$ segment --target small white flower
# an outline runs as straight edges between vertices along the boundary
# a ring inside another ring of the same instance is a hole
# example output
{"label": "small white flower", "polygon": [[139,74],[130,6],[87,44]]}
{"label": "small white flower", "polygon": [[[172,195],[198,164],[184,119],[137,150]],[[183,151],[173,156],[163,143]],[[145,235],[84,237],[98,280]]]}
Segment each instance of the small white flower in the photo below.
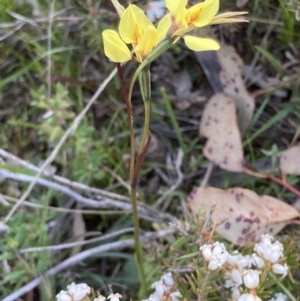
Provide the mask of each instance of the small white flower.
{"label": "small white flower", "polygon": [[165,291],[168,291],[168,289],[162,280],[160,278],[160,280],[153,283],[151,287],[155,289],[155,292],[160,296],[162,296]]}
{"label": "small white flower", "polygon": [[224,287],[227,288],[231,288],[235,286],[235,284],[231,278],[229,278],[225,280]]}
{"label": "small white flower", "polygon": [[84,283],[79,284],[75,284],[74,282],[67,286],[68,293],[72,296],[72,300],[75,301],[80,301],[90,294],[91,290],[89,286],[88,285]]}
{"label": "small white flower", "polygon": [[255,270],[247,270],[243,275],[243,280],[246,287],[252,289],[256,288],[259,284],[259,272]]}
{"label": "small white flower", "polygon": [[231,270],[226,272],[225,274],[225,278],[226,280],[224,285],[226,288],[230,288],[239,286],[244,283],[243,282],[241,273],[242,272],[237,269],[233,269]]}
{"label": "small white flower", "polygon": [[251,267],[251,257],[248,255],[244,256],[237,251],[234,251],[232,255],[230,255],[228,260],[227,262],[232,265],[236,266],[238,269],[242,270],[247,267]]}
{"label": "small white flower", "polygon": [[218,261],[214,259],[212,259],[209,263],[208,265],[208,269],[213,271],[219,268],[220,266]]}
{"label": "small white flower", "polygon": [[122,297],[123,296],[118,293],[114,294],[115,293],[111,293],[107,298],[108,299],[110,299],[110,301],[120,301],[120,297],[121,299]]}
{"label": "small white flower", "polygon": [[235,269],[233,269],[232,271],[231,269],[230,275],[231,273],[231,278],[235,284],[236,286],[240,286],[243,283],[242,276],[239,270]]}
{"label": "small white flower", "polygon": [[281,293],[278,293],[274,295],[276,296],[268,300],[269,301],[287,301],[287,299],[288,299],[286,295]]}
{"label": "small white flower", "polygon": [[282,275],[284,277],[287,275],[288,271],[289,268],[288,268],[287,264],[282,264],[284,265],[276,263],[272,265],[272,271],[276,274]]}
{"label": "small white flower", "polygon": [[213,245],[213,255],[217,256],[221,254],[225,251],[226,251],[225,245],[224,244],[217,241],[217,243],[216,241]]}
{"label": "small white flower", "polygon": [[157,19],[160,19],[164,14],[165,9],[165,5],[164,1],[152,1],[148,3],[146,10],[147,17],[153,22]]}
{"label": "small white flower", "polygon": [[160,297],[158,293],[156,292],[154,292],[154,293],[150,295],[148,299],[144,300],[141,301],[160,301]]}
{"label": "small white flower", "polygon": [[203,256],[206,261],[209,261],[208,268],[208,269],[212,270],[216,270],[217,268],[221,267],[226,263],[229,258],[229,256],[228,252],[227,252],[224,244],[219,242],[216,242],[212,245],[204,245],[200,247]]}
{"label": "small white flower", "polygon": [[263,235],[260,242],[256,244],[255,245],[254,249],[257,254],[262,257],[267,261],[272,263],[276,263],[282,256],[283,258],[283,246],[280,242],[276,241],[272,244],[273,237],[269,235]]}
{"label": "small white flower", "polygon": [[236,263],[236,264],[240,269],[249,268],[251,267],[251,257],[248,255],[244,255],[246,256],[241,255],[238,259]]}
{"label": "small white flower", "polygon": [[214,246],[212,253],[214,258],[218,261],[220,266],[224,265],[227,261],[229,257],[229,253],[227,252],[224,244],[222,243],[216,242],[212,245]]}
{"label": "small white flower", "polygon": [[208,244],[206,244],[200,247],[200,251],[202,251],[202,254],[205,260],[208,261],[212,258],[212,245]]}
{"label": "small white flower", "polygon": [[261,234],[261,243],[266,244],[272,244],[272,242],[274,239],[275,238],[271,235],[267,234],[263,234],[262,236]]}
{"label": "small white flower", "polygon": [[67,286],[67,289],[69,294],[73,294],[76,290],[77,289],[77,285],[73,282],[71,284]]}
{"label": "small white flower", "polygon": [[170,293],[171,301],[180,301],[182,298],[182,296],[180,292],[178,291],[174,291],[176,292],[172,292],[171,295]]}
{"label": "small white flower", "polygon": [[236,286],[231,288],[232,294],[232,298],[233,300],[237,300],[240,296],[241,295],[240,292],[239,288]]}
{"label": "small white flower", "polygon": [[173,277],[171,272],[169,272],[167,273],[161,277],[161,279],[166,286],[172,287],[174,284],[174,282]]}
{"label": "small white flower", "polygon": [[262,301],[259,297],[252,294],[242,294],[238,299],[238,301]]}
{"label": "small white flower", "polygon": [[260,269],[264,267],[265,265],[265,263],[263,259],[255,253],[254,252],[251,256],[251,263],[255,266]]}
{"label": "small white flower", "polygon": [[59,301],[70,301],[72,300],[71,296],[69,296],[67,292],[63,290],[62,289],[59,293],[59,294],[56,295],[56,300]]}
{"label": "small white flower", "polygon": [[99,296],[98,297],[93,300],[95,301],[105,301],[106,299],[106,297],[105,297],[101,295]]}

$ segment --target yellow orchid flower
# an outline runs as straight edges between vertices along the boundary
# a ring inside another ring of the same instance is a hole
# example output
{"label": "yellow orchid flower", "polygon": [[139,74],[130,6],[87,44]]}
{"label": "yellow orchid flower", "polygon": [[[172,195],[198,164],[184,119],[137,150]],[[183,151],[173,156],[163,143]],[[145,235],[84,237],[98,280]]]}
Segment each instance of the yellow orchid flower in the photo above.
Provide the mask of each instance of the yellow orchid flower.
{"label": "yellow orchid flower", "polygon": [[135,5],[131,4],[123,11],[119,8],[120,14],[119,34],[113,30],[104,30],[102,34],[103,37],[104,49],[106,56],[115,62],[121,63],[132,59],[132,56],[127,44],[131,44],[135,55],[133,58],[140,63],[142,63],[159,41],[158,31],[149,19],[148,19],[143,10]]}
{"label": "yellow orchid flower", "polygon": [[215,24],[237,22],[246,21],[232,17],[245,14],[245,12],[232,13],[226,13],[216,16],[219,9],[219,0],[205,0],[205,1],[192,6],[190,8],[186,8],[188,0],[165,0],[166,6],[170,13],[165,16],[158,24],[159,39],[162,39],[166,36],[170,36],[171,38],[178,37],[178,38],[183,37],[185,43],[187,47],[194,51],[213,50],[218,50],[220,46],[215,40],[208,38],[202,38],[185,34],[192,30],[210,24]]}

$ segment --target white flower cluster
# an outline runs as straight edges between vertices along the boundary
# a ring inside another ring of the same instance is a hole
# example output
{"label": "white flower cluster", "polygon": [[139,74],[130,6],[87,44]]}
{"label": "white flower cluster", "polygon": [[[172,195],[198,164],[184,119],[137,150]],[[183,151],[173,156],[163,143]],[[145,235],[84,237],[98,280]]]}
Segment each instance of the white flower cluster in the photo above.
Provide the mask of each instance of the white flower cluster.
{"label": "white flower cluster", "polygon": [[207,244],[203,245],[200,249],[201,250],[205,260],[209,262],[208,267],[208,269],[213,270],[215,270],[221,267],[226,263],[229,258],[229,253],[227,252],[224,244],[219,242],[215,242],[213,245]]}
{"label": "white flower cluster", "polygon": [[176,288],[175,283],[173,279],[171,271],[161,277],[161,279],[152,284],[152,288],[154,288],[154,293],[152,293],[148,299],[142,300],[143,301],[161,301],[165,300],[174,301],[178,301],[183,297],[180,293]]}
{"label": "white flower cluster", "polygon": [[[85,298],[91,293],[91,289],[90,288],[87,284],[83,283],[79,284],[75,284],[74,282],[67,286],[67,291],[61,290],[56,296],[56,300],[59,301],[81,301],[86,300]],[[115,294],[111,293],[107,298],[111,301],[120,301],[120,297],[121,299],[123,297],[118,293]],[[105,297],[101,295],[94,299],[94,301],[105,301],[107,297]]]}
{"label": "white flower cluster", "polygon": [[86,296],[90,294],[91,290],[89,286],[88,285],[84,283],[79,284],[75,284],[74,282],[67,286],[67,291],[62,290],[59,294],[56,295],[56,300],[59,301],[79,301],[83,300]]}
{"label": "white flower cluster", "polygon": [[[227,252],[224,244],[217,242],[211,245],[203,245],[200,249],[204,258],[208,263],[208,269],[213,271],[222,267],[226,270],[225,275],[225,287],[231,289],[231,294],[232,300],[243,301],[262,301],[256,294],[255,289],[260,285],[260,274],[265,270],[271,269],[276,274],[282,275],[282,277],[286,276],[288,272],[288,265],[281,263],[284,256],[283,251],[283,245],[277,241],[273,242],[273,237],[267,234],[261,236],[261,241],[255,245],[254,250],[256,252],[251,255],[243,255],[236,251],[231,254]],[[269,301],[286,301],[287,297],[283,294],[275,294],[275,297]],[[250,293],[244,293],[248,289],[250,289]]]}

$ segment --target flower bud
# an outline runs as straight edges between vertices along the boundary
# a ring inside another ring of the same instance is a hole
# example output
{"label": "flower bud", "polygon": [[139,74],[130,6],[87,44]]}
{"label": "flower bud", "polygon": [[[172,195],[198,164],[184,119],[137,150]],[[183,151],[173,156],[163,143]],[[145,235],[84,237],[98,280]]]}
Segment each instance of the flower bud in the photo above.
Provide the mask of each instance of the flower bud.
{"label": "flower bud", "polygon": [[208,261],[211,259],[212,255],[212,245],[204,244],[206,245],[204,245],[200,247],[200,251],[202,251],[202,254],[205,260]]}
{"label": "flower bud", "polygon": [[272,265],[272,271],[276,274],[282,275],[284,277],[286,276],[288,272],[288,268],[287,264],[281,265],[283,264],[280,264],[276,263]]}
{"label": "flower bud", "polygon": [[244,273],[243,278],[243,280],[246,287],[252,289],[256,288],[259,284],[259,272],[255,270],[248,270]]}

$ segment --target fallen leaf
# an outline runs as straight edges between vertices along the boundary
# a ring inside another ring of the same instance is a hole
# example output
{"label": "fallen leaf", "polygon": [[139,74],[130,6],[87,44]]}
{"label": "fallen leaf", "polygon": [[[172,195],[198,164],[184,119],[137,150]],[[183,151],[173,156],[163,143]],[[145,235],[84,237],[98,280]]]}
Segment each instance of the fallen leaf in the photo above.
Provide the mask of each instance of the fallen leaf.
{"label": "fallen leaf", "polygon": [[280,159],[280,168],[282,173],[287,174],[293,174],[300,175],[300,144],[297,145],[292,147],[291,147],[284,151]]}
{"label": "fallen leaf", "polygon": [[238,55],[233,47],[224,45],[216,52],[221,68],[219,75],[221,83],[223,87],[223,93],[227,95],[233,99],[236,105],[237,120],[239,127],[242,133],[247,127],[252,117],[255,106],[255,102],[253,97],[249,94],[245,86],[242,78],[243,62],[239,55]]}
{"label": "fallen leaf", "polygon": [[240,134],[236,120],[236,109],[233,100],[221,93],[217,93],[208,102],[203,112],[203,115],[200,124],[199,132],[200,136],[204,136],[208,139],[203,150],[205,157],[215,164],[226,170],[236,172],[242,172],[243,155],[243,151]]}
{"label": "fallen leaf", "polygon": [[207,188],[199,187],[189,195],[187,200],[192,211],[197,214],[211,212],[212,206],[216,205],[212,217],[212,221],[217,224],[216,231],[220,236],[237,245],[242,246],[258,241],[262,234],[268,233],[274,235],[280,231],[283,227],[292,222],[293,219],[299,217],[299,212],[291,206],[271,196],[260,196],[251,190],[240,188],[233,188],[225,190],[211,187]]}

